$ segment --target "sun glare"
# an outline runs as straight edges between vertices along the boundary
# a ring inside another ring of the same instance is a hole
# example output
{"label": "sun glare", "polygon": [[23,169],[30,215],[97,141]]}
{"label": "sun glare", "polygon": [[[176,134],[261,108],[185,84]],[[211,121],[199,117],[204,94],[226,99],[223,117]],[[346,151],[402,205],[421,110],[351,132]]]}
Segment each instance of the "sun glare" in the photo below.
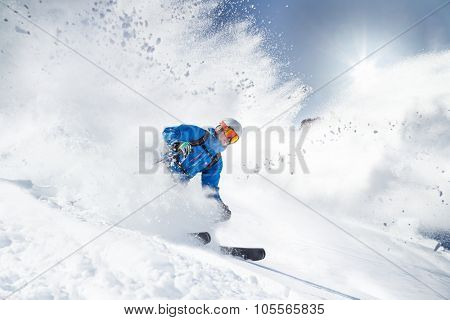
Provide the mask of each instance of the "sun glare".
{"label": "sun glare", "polygon": [[374,62],[368,61],[364,61],[354,68],[355,69],[351,72],[351,76],[353,80],[357,85],[363,89],[366,89],[370,87],[373,83],[376,77],[377,73],[377,69]]}

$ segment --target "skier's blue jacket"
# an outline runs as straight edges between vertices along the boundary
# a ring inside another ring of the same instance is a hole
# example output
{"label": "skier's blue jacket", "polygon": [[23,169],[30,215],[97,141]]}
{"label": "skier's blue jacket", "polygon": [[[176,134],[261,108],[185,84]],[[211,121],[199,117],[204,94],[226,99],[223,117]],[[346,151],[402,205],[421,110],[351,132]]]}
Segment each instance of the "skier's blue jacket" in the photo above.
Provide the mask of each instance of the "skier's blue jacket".
{"label": "skier's blue jacket", "polygon": [[[175,127],[168,127],[163,130],[163,137],[169,147],[178,142],[191,142],[192,146],[192,151],[184,158],[180,156],[175,159],[178,161],[173,161],[169,166],[170,171],[180,174],[181,180],[188,181],[197,174],[201,172],[201,178],[202,186],[208,188],[213,191],[211,195],[218,200],[221,200],[219,194],[219,188],[218,186],[223,165],[222,159],[220,154],[225,148],[217,137],[214,128],[203,129],[193,125],[186,125],[185,124]],[[195,144],[203,138],[207,138],[198,145]]]}

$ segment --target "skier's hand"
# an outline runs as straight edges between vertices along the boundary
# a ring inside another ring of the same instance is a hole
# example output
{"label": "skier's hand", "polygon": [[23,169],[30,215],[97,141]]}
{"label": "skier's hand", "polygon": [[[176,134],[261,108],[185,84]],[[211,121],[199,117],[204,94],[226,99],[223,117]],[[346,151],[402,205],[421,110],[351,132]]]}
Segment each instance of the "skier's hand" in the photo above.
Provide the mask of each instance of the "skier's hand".
{"label": "skier's hand", "polygon": [[187,157],[188,154],[192,151],[192,147],[190,143],[188,142],[179,142],[175,147],[176,151],[178,151],[183,157]]}
{"label": "skier's hand", "polygon": [[231,217],[231,211],[227,205],[226,205],[221,201],[220,200],[219,205],[221,211],[220,213],[220,217],[219,221],[222,222],[229,220]]}

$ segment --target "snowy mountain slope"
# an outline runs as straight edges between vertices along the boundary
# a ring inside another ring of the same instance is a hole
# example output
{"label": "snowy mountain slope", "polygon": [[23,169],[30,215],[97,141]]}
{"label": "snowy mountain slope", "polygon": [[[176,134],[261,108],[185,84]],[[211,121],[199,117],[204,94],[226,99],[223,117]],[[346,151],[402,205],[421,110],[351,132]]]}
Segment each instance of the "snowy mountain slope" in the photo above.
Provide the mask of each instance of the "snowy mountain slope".
{"label": "snowy mountain slope", "polygon": [[[257,198],[258,212],[252,212],[250,207],[255,205],[255,201],[247,201],[252,205],[240,208],[228,225],[217,232],[222,242],[236,244],[241,243],[248,245],[262,244],[268,252],[263,264],[280,271],[324,285],[328,285],[334,289],[361,298],[402,299],[439,298],[437,295],[388,262],[365,247],[279,190],[274,189],[259,177],[254,177],[247,182],[245,188],[251,190],[248,194],[265,194],[266,196]],[[338,224],[439,292],[444,295],[448,295],[450,282],[448,271],[449,256],[446,252],[433,253],[434,242],[418,238],[408,239],[353,221],[338,220]],[[295,281],[272,274],[281,281],[294,285]],[[333,219],[332,213],[326,212],[327,217]],[[230,203],[240,202],[236,197]],[[277,199],[276,203],[271,199]]]}
{"label": "snowy mountain slope", "polygon": [[[264,246],[268,254],[266,259],[258,264],[285,273],[285,275],[216,254],[213,244],[207,248],[199,247],[185,239],[174,242],[157,236],[144,235],[120,227],[112,230],[19,291],[13,298],[41,299],[98,299],[113,298],[132,299],[136,298],[203,299],[229,298],[233,299],[296,298],[319,298],[338,299],[346,297],[328,292],[327,288],[358,298],[379,298],[383,299],[406,298],[410,299],[439,298],[407,275],[368,251],[360,245],[289,199],[284,199],[284,205],[276,219],[270,219],[269,207],[254,216],[243,206],[236,206],[232,221],[220,227],[216,235],[219,242],[228,245]],[[5,296],[106,229],[107,225],[78,219],[65,209],[50,207],[47,201],[35,198],[25,189],[3,182],[1,186],[1,263],[2,268],[1,295]],[[432,252],[432,248],[419,243],[406,243],[374,230],[366,230],[361,226],[352,226],[352,232],[359,231],[359,236],[382,252],[387,254],[410,272],[444,295],[450,285],[448,270],[449,254]],[[327,287],[323,290],[296,280],[292,276]],[[249,186],[257,189],[260,183]],[[281,193],[273,196],[285,197]]]}
{"label": "snowy mountain slope", "polygon": [[[172,299],[216,299],[221,298],[238,299],[287,298],[301,298],[334,297],[313,288],[299,285],[292,288],[255,271],[242,263],[230,258],[223,257],[214,251],[204,249],[192,244],[175,244],[156,236],[144,236],[138,233],[121,228],[116,228],[75,254],[17,293],[11,298],[42,299]],[[49,207],[47,202],[32,197],[27,191],[8,183],[1,183],[0,226],[1,230],[0,253],[1,276],[0,289],[3,298],[32,278],[106,229],[106,225],[91,223],[74,218],[63,209]]]}
{"label": "snowy mountain slope", "polygon": [[[211,226],[215,206],[204,199],[197,178],[186,188],[175,187],[126,221],[27,286],[11,298],[63,299],[116,298],[281,298],[344,298],[325,289],[330,288],[357,298],[402,299],[435,299],[450,296],[449,252],[432,252],[436,242],[419,236],[420,228],[450,228],[448,212],[450,141],[449,51],[415,57],[386,69],[364,66],[364,72],[353,75],[346,91],[333,99],[319,121],[314,122],[302,149],[310,174],[285,169],[277,175],[264,168],[260,173],[311,206],[420,280],[423,284],[380,257],[258,175],[246,172],[242,166],[243,153],[247,151],[249,167],[260,161],[277,165],[293,151],[277,141],[269,147],[256,145],[250,135],[224,154],[225,169],[221,182],[221,194],[234,213],[228,223]],[[24,6],[19,2],[10,3],[49,32],[151,100],[143,99],[101,70],[2,6],[0,36],[0,179],[0,296],[5,296],[156,195],[170,187],[172,180],[160,170],[151,174],[139,174],[139,127],[153,127],[158,136],[163,127],[179,123],[176,119],[200,125],[214,125],[221,117],[236,116],[247,126],[259,126],[292,105],[300,105],[275,123],[287,133],[300,106],[308,88],[298,79],[284,75],[280,64],[264,48],[264,35],[253,30],[249,21],[233,22],[215,33],[211,18],[218,2],[138,1],[51,1]],[[260,265],[276,272],[217,254],[213,248],[197,248],[180,235],[208,229],[214,233],[218,244],[266,247],[267,257]],[[162,112],[150,102],[158,104],[170,114]],[[326,287],[321,289],[302,280]],[[150,154],[149,164],[158,156]]]}

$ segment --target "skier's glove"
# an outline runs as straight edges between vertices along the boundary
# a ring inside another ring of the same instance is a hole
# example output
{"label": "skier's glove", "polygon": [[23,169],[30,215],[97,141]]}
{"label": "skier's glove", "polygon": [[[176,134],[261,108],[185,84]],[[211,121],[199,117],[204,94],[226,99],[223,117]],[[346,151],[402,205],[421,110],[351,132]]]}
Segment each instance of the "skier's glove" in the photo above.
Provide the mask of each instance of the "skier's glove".
{"label": "skier's glove", "polygon": [[220,217],[219,222],[223,222],[229,220],[231,217],[231,211],[227,205],[226,205],[221,201],[219,201],[220,213]]}
{"label": "skier's glove", "polygon": [[188,157],[186,156],[192,151],[192,147],[190,143],[188,142],[178,142],[174,144],[174,149],[184,157]]}

